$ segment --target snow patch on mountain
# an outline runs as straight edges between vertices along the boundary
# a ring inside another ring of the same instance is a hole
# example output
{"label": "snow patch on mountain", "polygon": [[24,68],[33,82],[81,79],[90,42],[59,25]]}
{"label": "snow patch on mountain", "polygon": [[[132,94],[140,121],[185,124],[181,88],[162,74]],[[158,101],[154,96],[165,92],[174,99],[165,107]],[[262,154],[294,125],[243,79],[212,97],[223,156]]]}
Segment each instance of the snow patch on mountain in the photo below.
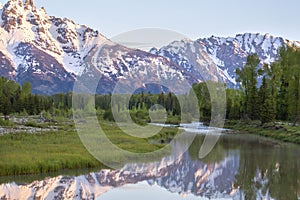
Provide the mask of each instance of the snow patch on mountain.
{"label": "snow patch on mountain", "polygon": [[[0,52],[3,59],[1,65],[5,66],[0,72],[4,75],[21,83],[31,81],[35,92],[44,93],[41,89],[49,88],[53,92],[66,92],[70,90],[72,82],[83,76],[92,77],[101,77],[102,85],[101,93],[110,92],[116,82],[120,80],[127,80],[128,85],[132,84],[129,79],[139,79],[140,83],[133,85],[138,88],[146,84],[147,80],[158,82],[170,80],[178,80],[178,87],[184,80],[191,84],[196,82],[209,80],[226,82],[228,87],[237,87],[235,70],[244,66],[248,55],[255,53],[259,55],[261,62],[269,64],[276,61],[279,48],[284,45],[300,47],[300,42],[286,40],[280,37],[275,37],[269,34],[255,34],[251,33],[239,34],[234,37],[218,37],[214,36],[193,41],[186,39],[175,41],[159,49],[151,49],[150,53],[135,49],[130,49],[110,41],[98,32],[86,26],[77,24],[70,19],[48,16],[44,8],[37,8],[31,0],[10,0],[4,5],[0,6]],[[58,84],[62,84],[67,81],[68,87],[58,91],[52,88],[53,83]],[[36,57],[29,56],[21,46],[30,45]],[[58,70],[63,74],[55,74]],[[40,58],[43,54],[47,59]],[[62,77],[69,77],[65,81]]]}
{"label": "snow patch on mountain", "polygon": [[[57,18],[52,16],[48,16],[44,8],[38,8],[34,5],[32,0],[20,1],[22,0],[9,0],[0,11],[1,19],[1,24],[0,31],[1,35],[0,44],[0,50],[7,60],[11,60],[14,70],[12,78],[22,84],[25,81],[30,81],[33,85],[34,91],[40,93],[49,93],[40,90],[46,88],[50,87],[51,92],[67,92],[71,87],[67,87],[60,91],[53,90],[51,82],[58,84],[56,77],[71,77],[67,81],[69,83],[76,80],[80,77],[85,76],[92,78],[100,77],[102,82],[100,92],[106,93],[110,91],[118,80],[138,79],[141,82],[133,85],[138,88],[143,85],[147,85],[147,81],[158,82],[170,80],[178,80],[178,86],[182,81],[186,80],[190,83],[199,82],[198,77],[188,73],[179,66],[163,57],[154,55],[140,50],[126,48],[110,41],[97,31],[83,25],[79,25],[67,18]],[[34,53],[34,56],[28,55],[25,46],[30,46]],[[46,54],[48,59],[44,59],[39,57]],[[59,74],[55,75],[55,71],[61,71],[63,75]],[[128,85],[133,84],[129,80]],[[61,84],[64,80],[60,78]],[[43,81],[47,78],[47,82]]]}
{"label": "snow patch on mountain", "polygon": [[[282,46],[291,46],[300,47],[300,42],[287,40],[280,37],[276,37],[269,34],[249,33],[244,34],[238,34],[234,37],[220,37],[212,36],[208,38],[199,39],[195,41],[184,40],[174,42],[159,49],[153,49],[149,51],[154,54],[163,56],[181,66],[186,70],[195,74],[200,77],[204,74],[212,80],[220,80],[220,79],[226,83],[228,87],[237,87],[236,76],[236,69],[241,69],[246,63],[247,57],[251,54],[257,53],[262,63],[271,64],[277,60],[279,51]],[[215,67],[209,67],[202,61],[212,60],[213,64],[209,66],[215,65]],[[200,55],[201,59],[197,59]]]}

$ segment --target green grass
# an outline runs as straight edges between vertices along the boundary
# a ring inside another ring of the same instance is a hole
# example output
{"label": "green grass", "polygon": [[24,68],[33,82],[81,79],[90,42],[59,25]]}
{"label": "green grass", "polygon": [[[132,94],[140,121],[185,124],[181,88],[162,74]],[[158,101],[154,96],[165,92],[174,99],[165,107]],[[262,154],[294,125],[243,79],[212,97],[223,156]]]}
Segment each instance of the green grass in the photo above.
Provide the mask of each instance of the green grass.
{"label": "green grass", "polygon": [[47,173],[31,174],[20,175],[6,176],[0,176],[0,184],[11,183],[13,182],[18,184],[21,185],[31,183],[35,181],[41,181],[46,179],[50,177],[65,176],[79,176],[84,174],[88,174],[92,172],[97,172],[104,168],[100,166],[101,167],[91,168],[69,169],[67,169],[51,172]]}
{"label": "green grass", "polygon": [[279,125],[278,124],[278,129],[277,129],[273,127],[264,127],[259,125],[255,122],[250,123],[246,124],[239,121],[230,121],[226,122],[225,127],[230,129],[237,130],[241,133],[246,133],[258,135],[266,137],[271,138],[285,142],[300,144],[300,127],[298,126],[292,126],[287,124]]}
{"label": "green grass", "polygon": [[15,175],[19,175],[39,173],[46,173],[64,169],[87,168],[101,166],[101,164],[88,153],[81,143],[76,133],[74,132],[65,132],[62,131],[58,132],[53,132],[45,134],[11,134],[0,137],[0,153],[1,157],[0,164],[0,176]]}
{"label": "green grass", "polygon": [[0,126],[5,127],[13,127],[16,125],[10,120],[4,120],[1,116],[0,118]]}
{"label": "green grass", "polygon": [[48,124],[44,123],[37,123],[33,121],[29,121],[24,124],[24,125],[28,127],[41,128],[47,128],[48,126]]}
{"label": "green grass", "polygon": [[[128,163],[142,163],[156,161],[165,156],[170,154],[171,148],[168,146],[164,148],[167,141],[163,140],[164,137],[171,134],[176,135],[179,129],[164,128],[160,130],[162,127],[151,126],[143,127],[137,127],[131,124],[123,123],[117,125],[113,122],[102,121],[100,122],[102,130],[104,130],[105,135],[98,130],[96,125],[97,121],[94,120],[88,123],[84,123],[76,127],[80,130],[80,135],[83,139],[83,143],[87,146],[94,156],[98,158],[107,165],[119,168]],[[129,130],[133,133],[137,133],[140,136],[148,137],[145,138],[134,137],[124,133],[120,129],[121,126],[123,130]],[[152,137],[147,134],[153,133],[158,133]],[[107,138],[110,142],[106,142]]]}
{"label": "green grass", "polygon": [[[154,144],[149,142],[149,140],[155,140],[159,142],[160,141],[165,138],[168,134],[171,134],[176,135],[178,129],[164,128],[156,135],[147,139],[139,138],[131,136],[127,134],[124,134],[122,130],[114,123],[107,123],[103,122],[102,121],[101,126],[103,130],[106,134],[110,141],[122,149],[135,153],[143,153],[152,152],[165,146],[163,145],[165,144]],[[130,128],[131,130],[135,128]],[[138,132],[138,129],[135,130]]]}
{"label": "green grass", "polygon": [[[40,134],[11,134],[0,136],[0,153],[1,157],[0,162],[0,176],[9,176],[33,174],[44,174],[57,171],[69,169],[100,168],[105,167],[89,153],[83,145],[78,135],[75,131],[71,131],[73,126],[71,123],[63,126],[56,132],[51,132]],[[148,139],[136,138],[123,133],[114,122],[101,122],[101,126],[112,143],[125,150],[137,153],[145,153],[155,151],[165,146],[162,143],[166,142],[167,138],[175,136],[178,130],[176,129],[165,128],[157,135]],[[116,156],[108,150],[104,152],[107,159],[115,159]],[[159,141],[157,142],[148,142],[151,141]]]}

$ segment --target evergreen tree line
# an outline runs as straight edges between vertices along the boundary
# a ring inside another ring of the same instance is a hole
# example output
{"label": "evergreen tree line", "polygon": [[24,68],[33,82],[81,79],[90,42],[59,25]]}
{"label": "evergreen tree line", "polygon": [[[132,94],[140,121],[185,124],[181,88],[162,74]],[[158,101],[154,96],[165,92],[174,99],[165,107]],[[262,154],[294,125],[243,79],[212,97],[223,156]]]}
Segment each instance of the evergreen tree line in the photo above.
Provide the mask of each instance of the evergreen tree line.
{"label": "evergreen tree line", "polygon": [[[237,69],[237,80],[241,85],[240,89],[226,89],[227,102],[226,109],[226,118],[236,120],[236,119],[259,120],[263,123],[273,122],[275,120],[289,121],[295,123],[299,123],[300,119],[300,49],[289,47],[291,48],[282,48],[279,53],[279,57],[277,61],[270,65],[265,64],[260,68],[260,61],[257,54],[250,55],[247,59],[246,65],[241,69]],[[0,112],[6,116],[12,113],[18,113],[25,112],[31,115],[39,114],[43,111],[48,111],[52,113],[69,113],[72,108],[72,93],[62,94],[58,94],[50,96],[39,95],[31,93],[31,86],[29,82],[20,85],[4,77],[0,77]],[[125,108],[123,105],[116,105],[119,111],[124,109],[135,110],[148,110],[154,105],[158,104],[164,107],[169,115],[180,116],[182,111],[186,113],[194,111],[195,107],[188,99],[192,99],[190,93],[178,96],[176,96],[172,93],[150,94],[152,93],[143,93],[131,95],[125,95],[129,103]],[[198,99],[198,104],[200,111],[200,121],[209,121],[211,116],[212,104],[209,91],[206,83],[193,84],[193,89]],[[112,94],[106,95],[95,95],[95,103],[96,109],[101,110],[111,111],[111,106]],[[86,102],[84,95],[77,101],[84,109]],[[257,80],[262,80],[260,84]],[[81,106],[76,105],[77,109]]]}
{"label": "evergreen tree line", "polygon": [[[266,64],[261,65],[260,59],[257,54],[249,55],[245,66],[241,69],[236,69],[237,81],[240,85],[239,89],[226,88],[226,118],[232,120],[260,120],[262,124],[273,122],[276,120],[284,121],[288,121],[296,124],[300,122],[300,50],[295,47],[284,47],[279,51],[278,60],[270,65]],[[166,108],[169,115],[180,115],[182,111],[193,112],[193,105],[186,105],[185,102],[191,102],[184,100],[191,98],[189,94],[180,95],[176,97],[173,93],[155,95],[155,94],[143,94],[133,95],[130,100],[128,109],[140,109],[144,108],[148,109],[155,104],[159,104]],[[212,106],[218,106],[216,103],[212,102],[211,95],[207,87],[207,83],[198,83],[193,85],[192,89],[196,94],[200,111],[200,121],[210,121],[212,112]],[[99,96],[97,106],[101,105],[101,109],[108,109],[110,104],[110,98],[107,96]],[[210,82],[209,84],[212,88],[214,83]],[[216,88],[221,83],[215,83]]]}
{"label": "evergreen tree line", "polygon": [[[44,111],[49,112],[53,114],[60,112],[64,113],[68,113],[72,108],[72,93],[62,94],[57,94],[50,96],[44,95],[32,94],[32,87],[30,83],[26,82],[21,85],[5,77],[0,77],[0,112],[5,116],[16,113],[25,113],[31,115],[37,115]],[[175,95],[171,93],[165,94],[159,94],[141,93],[130,96],[129,104],[127,108],[131,110],[136,109],[136,110],[143,109],[149,110],[153,105],[158,104],[162,105],[170,113],[174,115],[180,115],[179,104],[177,99]],[[95,95],[95,105],[96,109],[105,110],[111,110],[111,95],[109,94],[107,95]],[[75,107],[79,108],[85,108],[87,101],[85,95],[77,95],[78,103],[83,105]],[[120,104],[119,109],[126,109],[121,106],[124,106]]]}
{"label": "evergreen tree line", "polygon": [[[257,54],[250,55],[247,59],[246,65],[241,69],[237,69],[237,80],[241,86],[241,90],[227,89],[227,119],[242,119],[259,120],[263,123],[273,122],[275,120],[289,121],[295,124],[300,122],[300,50],[293,47],[284,48],[280,49],[278,60],[270,65],[264,64],[263,67],[259,67],[260,61]],[[258,82],[259,78],[262,79],[261,83]]]}
{"label": "evergreen tree line", "polygon": [[32,94],[32,85],[28,82],[23,83],[25,84],[20,85],[12,80],[10,80],[5,77],[0,77],[0,112],[5,116],[15,113],[20,113],[32,115],[36,115],[41,113],[43,111],[49,111],[53,113],[57,110],[67,110],[71,108],[72,96],[70,93],[66,94],[59,94],[51,96],[40,95],[36,94]]}

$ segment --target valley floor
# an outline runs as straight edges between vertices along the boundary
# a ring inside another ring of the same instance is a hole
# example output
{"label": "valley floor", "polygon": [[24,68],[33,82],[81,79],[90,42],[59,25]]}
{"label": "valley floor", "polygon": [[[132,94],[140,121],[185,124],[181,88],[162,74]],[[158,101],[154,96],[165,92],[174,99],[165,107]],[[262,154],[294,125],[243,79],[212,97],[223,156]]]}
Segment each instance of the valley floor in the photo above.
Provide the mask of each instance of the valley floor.
{"label": "valley floor", "polygon": [[[3,132],[0,136],[0,176],[10,176],[34,174],[41,174],[63,170],[93,168],[107,168],[93,157],[86,149],[82,143],[76,131],[71,119],[65,119],[59,122],[39,122],[31,120],[30,124],[20,125],[12,124],[7,127],[2,127]],[[178,129],[172,128],[165,128],[156,136],[151,138],[151,142],[147,139],[137,139],[122,133],[114,123],[105,121],[101,121],[101,126],[107,136],[115,145],[132,152],[151,152],[164,146],[164,143],[177,134]],[[113,156],[108,151],[106,156]],[[13,133],[8,133],[11,129]],[[21,129],[21,126],[26,128]],[[20,130],[25,130],[24,133]],[[27,133],[26,130],[31,130]]]}
{"label": "valley floor", "polygon": [[[93,168],[107,168],[92,156],[91,156],[82,143],[75,129],[72,119],[62,118],[55,122],[40,122],[38,117],[27,117],[25,121],[21,122],[16,118],[10,125],[1,127],[2,133],[0,136],[0,176],[9,176],[33,174],[41,174],[63,170]],[[128,151],[141,153],[150,152],[160,149],[167,143],[174,138],[178,131],[177,127],[166,127],[157,135],[147,139],[135,138],[123,133],[114,122],[101,120],[100,125],[109,139],[117,146]],[[254,122],[251,122],[247,124],[232,120],[226,122],[225,128],[229,129],[224,133],[233,134],[240,134],[247,133],[259,135],[279,140],[285,142],[290,142],[300,144],[300,127],[291,125],[286,123],[277,123],[277,125],[261,126]],[[108,150],[105,155],[114,157]]]}

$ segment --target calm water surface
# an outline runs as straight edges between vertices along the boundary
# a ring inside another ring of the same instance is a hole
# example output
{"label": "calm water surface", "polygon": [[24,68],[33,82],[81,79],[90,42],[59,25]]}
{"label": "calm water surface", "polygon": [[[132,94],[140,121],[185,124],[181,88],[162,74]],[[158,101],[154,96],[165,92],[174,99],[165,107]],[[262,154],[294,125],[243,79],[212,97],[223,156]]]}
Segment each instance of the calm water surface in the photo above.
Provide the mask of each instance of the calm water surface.
{"label": "calm water surface", "polygon": [[[198,133],[203,127],[189,127],[190,134],[198,134],[190,147],[179,156],[173,154],[150,163],[129,163],[120,170],[102,170],[98,172],[79,176],[59,176],[21,185],[12,182],[18,181],[12,178],[11,183],[0,185],[0,197],[11,199],[32,199],[36,198],[49,199],[97,199],[101,200],[140,199],[146,200],[159,199],[171,200],[184,199],[192,200],[197,199],[277,199],[287,200],[300,199],[300,146],[283,143],[261,137],[248,135],[222,135],[214,150],[204,159],[198,159],[199,150],[203,142],[204,136]],[[173,151],[180,152],[187,144],[183,138],[173,143]]]}

